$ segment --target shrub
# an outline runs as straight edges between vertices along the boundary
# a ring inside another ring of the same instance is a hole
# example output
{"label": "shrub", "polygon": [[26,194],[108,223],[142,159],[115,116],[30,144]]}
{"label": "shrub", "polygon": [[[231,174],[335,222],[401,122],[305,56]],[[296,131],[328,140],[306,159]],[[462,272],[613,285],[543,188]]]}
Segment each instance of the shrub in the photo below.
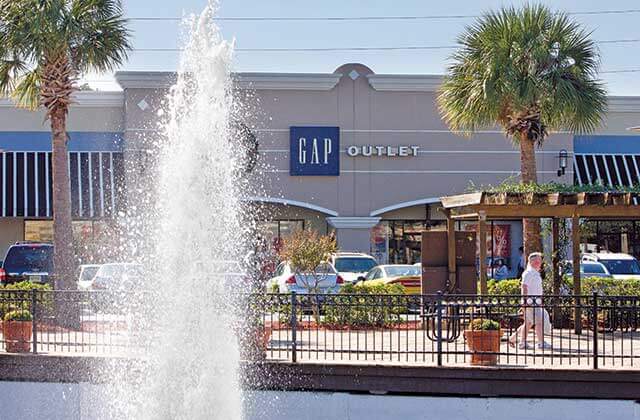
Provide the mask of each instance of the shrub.
{"label": "shrub", "polygon": [[521,295],[521,290],[520,279],[507,279],[503,280],[488,280],[487,285],[488,295],[497,295],[501,296],[508,295]]}
{"label": "shrub", "polygon": [[469,323],[469,327],[471,330],[478,331],[491,331],[500,330],[500,324],[496,321],[491,320],[487,319],[475,319]]}
{"label": "shrub", "polygon": [[31,321],[32,317],[31,313],[27,310],[14,310],[6,313],[3,318],[5,322],[14,321]]}
{"label": "shrub", "polygon": [[407,298],[404,294],[404,287],[399,284],[364,284],[357,285],[349,284],[342,287],[340,293],[332,297],[332,302],[324,306],[325,312],[323,323],[333,325],[353,327],[382,327],[397,324],[402,320],[400,314],[407,312]]}
{"label": "shrub", "polygon": [[[581,279],[582,291],[582,295],[590,295],[594,292],[602,296],[640,296],[640,279],[617,280],[612,278],[588,277]],[[573,277],[569,276],[565,276],[562,280],[561,289],[565,294],[572,294],[573,288]]]}
{"label": "shrub", "polygon": [[[0,288],[0,317],[9,312],[18,309],[27,309],[32,312],[35,312],[31,306],[31,289],[40,292],[51,291],[50,285],[34,283],[26,281],[13,283]],[[37,311],[51,311],[53,308],[53,294],[47,293],[37,293],[36,296]]]}

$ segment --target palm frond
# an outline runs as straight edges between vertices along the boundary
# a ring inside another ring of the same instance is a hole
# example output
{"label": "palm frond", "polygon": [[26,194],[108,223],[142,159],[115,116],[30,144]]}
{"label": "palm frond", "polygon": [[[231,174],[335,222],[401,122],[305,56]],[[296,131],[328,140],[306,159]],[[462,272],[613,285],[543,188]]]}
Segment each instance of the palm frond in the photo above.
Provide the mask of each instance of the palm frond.
{"label": "palm frond", "polygon": [[[41,87],[48,87],[47,95],[60,99],[60,104],[67,104],[69,96],[79,75],[91,71],[98,72],[109,71],[121,65],[127,58],[127,53],[131,48],[129,40],[130,35],[120,0],[0,0],[0,92],[17,98],[22,106],[33,107],[39,102],[35,100],[42,92]],[[58,71],[56,69],[70,68],[73,74]],[[62,79],[53,81],[57,76]]]}
{"label": "palm frond", "polygon": [[38,108],[40,103],[40,76],[37,69],[35,69],[26,73],[17,80],[15,88],[12,91],[10,96],[16,103],[18,107],[34,110]]}
{"label": "palm frond", "polygon": [[[596,78],[600,61],[596,44],[591,39],[591,34],[565,14],[553,12],[541,5],[529,5],[519,9],[510,7],[486,14],[467,27],[458,39],[459,48],[451,57],[452,64],[448,70],[437,98],[438,106],[443,117],[453,131],[468,130],[472,131],[499,123],[509,134],[514,125],[539,127],[539,133],[545,133],[544,127],[587,132],[597,128],[606,109],[606,94],[603,84]],[[539,116],[540,124],[530,119],[533,114]]]}

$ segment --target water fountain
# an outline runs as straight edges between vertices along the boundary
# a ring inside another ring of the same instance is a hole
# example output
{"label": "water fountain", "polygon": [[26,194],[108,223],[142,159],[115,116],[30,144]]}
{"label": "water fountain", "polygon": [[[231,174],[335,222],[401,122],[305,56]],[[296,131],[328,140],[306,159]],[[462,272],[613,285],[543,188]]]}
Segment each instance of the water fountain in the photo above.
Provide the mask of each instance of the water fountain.
{"label": "water fountain", "polygon": [[245,252],[247,225],[243,219],[243,183],[239,176],[243,156],[232,135],[234,106],[230,73],[233,45],[223,40],[212,18],[216,4],[210,4],[200,16],[189,19],[190,34],[182,54],[177,80],[169,93],[162,130],[164,134],[158,142],[157,188],[153,188],[157,205],[142,217],[154,225],[155,252],[144,261],[156,269],[147,286],[160,293],[155,299],[145,301],[143,313],[149,316],[144,328],[153,336],[143,355],[148,364],[139,380],[128,381],[122,372],[114,374],[116,384],[111,391],[112,404],[128,418],[145,419],[238,419],[242,417],[242,393],[238,382],[239,358],[237,339],[238,324],[234,318],[234,304],[221,272],[228,271],[231,261],[241,261]]}

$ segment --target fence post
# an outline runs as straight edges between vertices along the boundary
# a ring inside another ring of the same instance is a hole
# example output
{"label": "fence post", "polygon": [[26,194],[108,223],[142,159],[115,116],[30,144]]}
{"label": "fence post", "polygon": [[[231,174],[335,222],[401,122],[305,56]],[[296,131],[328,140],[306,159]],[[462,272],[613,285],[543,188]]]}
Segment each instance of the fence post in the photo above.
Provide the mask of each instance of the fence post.
{"label": "fence post", "polygon": [[297,363],[297,305],[296,292],[292,292],[291,295],[291,320],[290,318],[292,333],[292,354],[291,359],[293,363]]}
{"label": "fence post", "polygon": [[442,292],[438,290],[437,294],[436,309],[436,336],[437,342],[436,340],[437,346],[437,365],[442,367]]}
{"label": "fence post", "polygon": [[37,307],[36,290],[32,288],[31,293],[31,304],[32,326],[32,351],[35,355],[37,352]]}
{"label": "fence post", "polygon": [[593,314],[593,346],[592,344],[593,350],[593,369],[598,369],[598,297],[597,292],[593,291],[593,296],[592,308]]}

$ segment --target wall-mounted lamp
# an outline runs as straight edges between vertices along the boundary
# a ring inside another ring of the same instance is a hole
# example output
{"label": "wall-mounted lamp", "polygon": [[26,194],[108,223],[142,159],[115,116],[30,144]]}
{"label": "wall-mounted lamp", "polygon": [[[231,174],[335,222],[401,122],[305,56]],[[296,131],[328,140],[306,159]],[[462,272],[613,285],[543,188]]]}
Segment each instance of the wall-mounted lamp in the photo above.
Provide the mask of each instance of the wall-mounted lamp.
{"label": "wall-mounted lamp", "polygon": [[557,176],[559,177],[565,175],[568,161],[568,154],[567,150],[563,149],[561,150],[560,150],[558,158],[559,158],[559,168],[557,172]]}

